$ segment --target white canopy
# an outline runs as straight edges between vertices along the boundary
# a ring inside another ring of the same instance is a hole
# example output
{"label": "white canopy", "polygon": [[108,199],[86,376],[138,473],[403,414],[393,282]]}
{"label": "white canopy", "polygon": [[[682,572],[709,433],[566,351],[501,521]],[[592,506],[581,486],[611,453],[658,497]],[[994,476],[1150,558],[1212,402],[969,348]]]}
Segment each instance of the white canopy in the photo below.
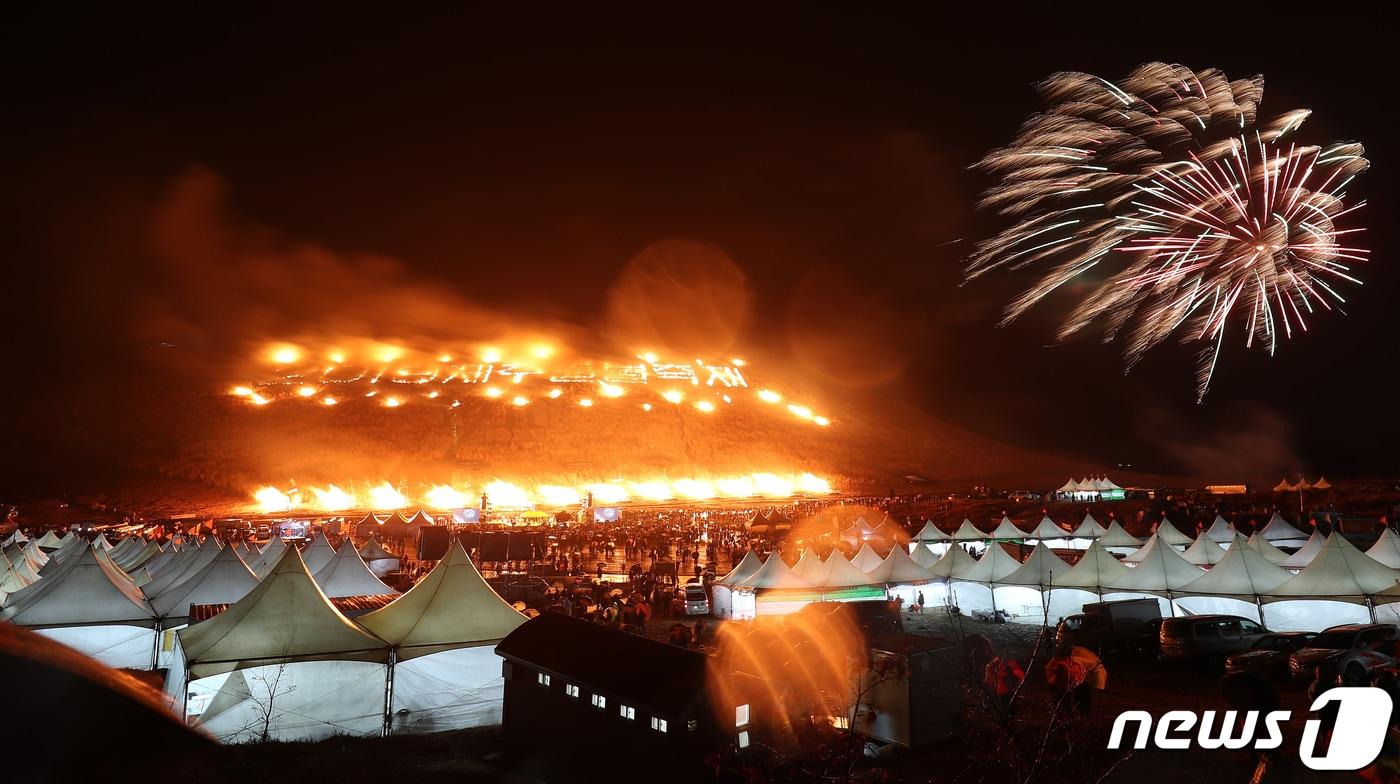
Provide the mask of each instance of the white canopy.
{"label": "white canopy", "polygon": [[1055,491],[1061,493],[1071,493],[1081,489],[1079,483],[1074,480],[1072,476],[1071,476],[1066,483]]}
{"label": "white canopy", "polygon": [[336,556],[336,551],[323,532],[318,532],[313,537],[309,544],[302,553],[302,559],[308,569],[313,575],[329,563]]}
{"label": "white canopy", "polygon": [[986,549],[982,557],[978,559],[975,566],[967,571],[964,575],[954,575],[955,578],[970,581],[986,583],[996,583],[1017,570],[1022,564],[1007,552],[1005,548],[992,542]]}
{"label": "white canopy", "polygon": [[1302,547],[1279,564],[1286,569],[1300,570],[1308,566],[1321,551],[1325,544],[1325,539],[1318,530],[1314,529],[1311,535]]}
{"label": "white canopy", "polygon": [[358,553],[350,539],[346,538],[333,558],[324,566],[314,574],[315,581],[329,599],[353,596],[367,596],[392,595],[397,593],[373,575]]}
{"label": "white canopy", "polygon": [[1158,525],[1156,533],[1160,540],[1169,545],[1183,548],[1189,546],[1194,539],[1182,532],[1167,518],[1163,517]]}
{"label": "white canopy", "polygon": [[1064,539],[1068,537],[1068,533],[1054,522],[1048,515],[1044,515],[1035,528],[1028,532],[1028,538],[1039,541]]}
{"label": "white canopy", "polygon": [[917,584],[934,579],[934,575],[927,569],[919,564],[901,547],[895,547],[881,564],[870,571],[869,576],[873,582],[888,584]]}
{"label": "white canopy", "polygon": [[1366,595],[1379,593],[1394,588],[1400,575],[1396,570],[1379,563],[1357,549],[1335,531],[1326,540],[1323,547],[1309,565],[1288,581],[1270,592],[1266,600],[1345,597],[1353,600]]}
{"label": "white canopy", "polygon": [[[932,569],[939,559],[927,546],[920,544],[915,547],[911,557],[918,565],[926,569]],[[956,545],[950,545],[950,549],[958,547]]]}
{"label": "white canopy", "polygon": [[1097,489],[1101,491],[1106,491],[1119,490],[1123,489],[1105,476],[1102,476],[1097,483]]}
{"label": "white canopy", "polygon": [[287,548],[285,541],[279,537],[273,537],[263,549],[259,556],[249,565],[250,569],[261,579],[265,578],[275,566]]}
{"label": "white canopy", "polygon": [[376,540],[372,538],[365,542],[360,548],[358,552],[367,562],[370,561],[384,559],[398,559],[398,557],[386,549]]}
{"label": "white canopy", "polygon": [[1013,524],[1009,517],[1004,515],[1001,519],[996,527],[991,533],[988,538],[1000,540],[1021,541],[1027,538],[1027,534]]}
{"label": "white canopy", "polygon": [[1390,528],[1386,527],[1376,542],[1365,552],[1368,556],[1382,564],[1392,568],[1400,568],[1400,540]]}
{"label": "white canopy", "polygon": [[960,542],[965,541],[982,541],[987,539],[988,535],[975,527],[969,519],[965,518],[960,526],[953,534],[953,539]]}
{"label": "white canopy", "polygon": [[878,582],[856,566],[853,562],[847,560],[839,550],[833,550],[823,565],[823,570],[807,580],[815,585],[834,588],[873,585]]}
{"label": "white canopy", "polygon": [[190,605],[231,604],[246,596],[258,583],[256,576],[251,572],[236,551],[230,547],[217,552],[215,557],[198,572],[162,593],[155,595],[151,598],[151,606],[162,616],[187,617]]}
{"label": "white canopy", "polygon": [[1277,545],[1282,545],[1295,541],[1300,545],[1307,539],[1308,535],[1290,524],[1276,511],[1261,532],[1264,538]]}
{"label": "white canopy", "polygon": [[962,579],[976,568],[978,561],[970,556],[961,546],[953,545],[947,551],[930,569],[931,573],[937,577]]}
{"label": "white canopy", "polygon": [[748,550],[738,564],[729,573],[715,581],[714,585],[729,586],[735,586],[754,574],[762,567],[763,562],[753,550]]}
{"label": "white canopy", "polygon": [[1178,590],[1201,576],[1202,570],[1188,562],[1171,547],[1165,544],[1159,535],[1154,535],[1144,548],[1145,552],[1135,568],[1105,587],[1117,591],[1161,592]]}
{"label": "white canopy", "polygon": [[862,546],[855,556],[850,559],[850,563],[858,569],[863,574],[867,573],[880,565],[883,559],[874,550],[867,541]]}
{"label": "white canopy", "polygon": [[1016,569],[997,581],[998,585],[1038,586],[1045,588],[1059,585],[1059,578],[1073,568],[1061,559],[1042,542],[1036,545],[1024,563],[1020,564]]}
{"label": "white canopy", "polygon": [[1202,535],[1183,553],[1183,557],[1190,563],[1199,566],[1209,566],[1219,563],[1224,557],[1227,551],[1208,536]]}
{"label": "white canopy", "polygon": [[37,543],[39,547],[52,549],[56,549],[61,546],[60,539],[52,528],[44,533],[44,535],[39,538]]}
{"label": "white canopy", "polygon": [[1131,572],[1130,568],[1124,565],[1096,541],[1086,549],[1078,562],[1067,571],[1058,577],[1056,588],[1071,588],[1096,589],[1113,582]]}
{"label": "white canopy", "polygon": [[248,595],[214,618],[178,631],[189,669],[194,679],[251,667],[298,661],[360,661],[385,663],[388,655],[388,644],[343,617],[316,585],[295,548],[287,548],[269,574]]}
{"label": "white canopy", "polygon": [[934,524],[933,520],[929,520],[925,524],[914,538],[916,541],[925,542],[942,542],[951,541],[952,537]]}
{"label": "white canopy", "polygon": [[16,527],[16,529],[0,544],[0,548],[14,544],[23,544],[30,540],[20,528]]}
{"label": "white canopy", "polygon": [[495,644],[527,619],[503,600],[480,575],[460,542],[454,539],[446,556],[410,590],[386,606],[362,616],[358,622],[379,637],[397,648],[397,657],[400,661],[452,649]]}
{"label": "white canopy", "polygon": [[1091,514],[1086,513],[1084,519],[1072,533],[1072,537],[1077,538],[1088,538],[1095,539],[1103,535],[1106,530]]}
{"label": "white canopy", "polygon": [[49,627],[100,625],[122,625],[149,626],[154,624],[155,612],[127,576],[91,547],[86,547],[82,553],[72,557],[64,570],[45,578],[12,598],[15,602],[0,613],[0,617],[18,626]]}
{"label": "white canopy", "polygon": [[1143,541],[1129,534],[1116,520],[1112,520],[1107,528],[1098,539],[1098,543],[1104,547],[1137,548],[1143,546]]}
{"label": "white canopy", "polygon": [[1279,565],[1286,561],[1289,555],[1276,547],[1256,531],[1247,541],[1247,545],[1263,556],[1272,563]]}
{"label": "white canopy", "polygon": [[751,575],[738,583],[735,587],[745,588],[755,590],[762,590],[792,588],[811,588],[812,584],[794,573],[777,552],[769,554],[760,568]]}
{"label": "white canopy", "polygon": [[812,547],[807,546],[793,567],[793,571],[804,579],[817,584],[826,570],[825,565],[820,557]]}
{"label": "white canopy", "polygon": [[[1224,557],[1203,575],[1180,590],[1184,593],[1222,597],[1231,597],[1249,600],[1272,591],[1292,578],[1292,574],[1271,562],[1256,550],[1250,547],[1242,537],[1237,536],[1231,547],[1224,551]],[[1206,537],[1199,537],[1198,542],[1209,541]]]}
{"label": "white canopy", "polygon": [[1233,541],[1236,535],[1234,527],[1220,515],[1216,514],[1211,526],[1204,532],[1203,538],[1208,538],[1217,544],[1224,545]]}

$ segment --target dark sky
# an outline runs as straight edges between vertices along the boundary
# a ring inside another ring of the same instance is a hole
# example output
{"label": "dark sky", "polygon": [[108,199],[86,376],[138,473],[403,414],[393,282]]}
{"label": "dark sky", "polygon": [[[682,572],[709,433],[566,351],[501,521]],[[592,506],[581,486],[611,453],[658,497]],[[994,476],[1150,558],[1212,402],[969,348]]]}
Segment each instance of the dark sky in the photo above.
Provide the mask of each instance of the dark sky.
{"label": "dark sky", "polygon": [[[513,19],[467,11],[436,18],[389,17],[383,11],[166,9],[141,17],[129,10],[12,18],[4,35],[6,211],[17,238],[6,305],[20,372],[7,392],[47,398],[25,379],[44,371],[59,385],[79,384],[86,371],[137,353],[119,326],[158,281],[120,275],[130,251],[106,240],[107,219],[198,165],[223,180],[237,214],[336,252],[381,254],[399,259],[417,276],[507,313],[595,325],[609,287],[627,259],[647,244],[670,237],[696,238],[724,249],[748,273],[758,306],[746,342],[779,357],[790,352],[792,292],[816,279],[887,315],[877,326],[901,347],[907,368],[893,386],[943,419],[999,439],[1111,465],[1129,463],[1154,470],[1250,473],[1292,463],[1332,475],[1392,474],[1400,468],[1391,375],[1396,274],[1389,223],[1394,187],[1393,49],[1381,24],[1329,16],[1268,26],[1228,14],[1179,30],[1127,13],[1096,22],[1075,11],[1032,21],[1007,10],[975,20],[927,7],[845,14],[795,5],[783,10],[660,14],[619,8],[608,18],[541,7]],[[1057,70],[1083,70],[1113,78],[1154,59],[1267,77],[1263,115],[1303,106],[1316,111],[1301,137],[1310,141],[1361,140],[1374,166],[1354,192],[1368,199],[1366,286],[1348,291],[1350,316],[1320,318],[1272,358],[1232,345],[1204,405],[1193,403],[1193,357],[1166,344],[1124,377],[1118,348],[1087,338],[1050,349],[1055,322],[1071,300],[1055,299],[1009,329],[994,328],[1000,306],[1031,278],[999,276],[958,289],[960,255],[1000,223],[971,209],[984,180],[966,168],[1039,107],[1031,83]]]}

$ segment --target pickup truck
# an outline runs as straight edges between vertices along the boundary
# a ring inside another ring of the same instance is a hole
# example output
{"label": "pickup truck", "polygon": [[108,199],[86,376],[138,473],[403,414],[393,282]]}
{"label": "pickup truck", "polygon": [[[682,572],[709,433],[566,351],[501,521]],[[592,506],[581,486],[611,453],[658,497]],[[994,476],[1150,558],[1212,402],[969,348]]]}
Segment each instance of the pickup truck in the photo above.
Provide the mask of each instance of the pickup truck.
{"label": "pickup truck", "polygon": [[1161,621],[1160,607],[1156,599],[1148,598],[1084,604],[1083,613],[1065,617],[1057,627],[1056,639],[1057,645],[1074,645],[1102,652],[1112,651],[1135,652],[1154,642],[1156,635],[1144,634],[1146,629],[1155,629],[1155,624]]}

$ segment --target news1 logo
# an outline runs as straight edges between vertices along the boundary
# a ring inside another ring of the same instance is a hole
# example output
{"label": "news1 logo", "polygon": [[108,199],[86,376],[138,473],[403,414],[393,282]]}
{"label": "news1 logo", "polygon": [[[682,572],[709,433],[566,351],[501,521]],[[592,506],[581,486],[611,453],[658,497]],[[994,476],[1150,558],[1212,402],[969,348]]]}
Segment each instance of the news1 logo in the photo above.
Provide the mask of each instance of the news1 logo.
{"label": "news1 logo", "polygon": [[[1165,712],[1157,721],[1147,711],[1125,711],[1116,718],[1109,737],[1108,749],[1120,749],[1128,726],[1135,722],[1137,732],[1130,747],[1140,750],[1148,747],[1149,737],[1156,748],[1167,750],[1190,749],[1193,743],[1204,749],[1241,749],[1248,746],[1261,751],[1278,748],[1283,742],[1282,723],[1291,719],[1290,711],[1245,711],[1225,711],[1218,724],[1216,711],[1197,712],[1181,710]],[[1392,700],[1388,692],[1372,687],[1336,687],[1318,696],[1309,708],[1314,713],[1336,702],[1336,718],[1330,743],[1319,756],[1317,747],[1321,721],[1315,718],[1306,720],[1300,747],[1300,759],[1312,770],[1358,770],[1371,764],[1380,752],[1390,723]]]}

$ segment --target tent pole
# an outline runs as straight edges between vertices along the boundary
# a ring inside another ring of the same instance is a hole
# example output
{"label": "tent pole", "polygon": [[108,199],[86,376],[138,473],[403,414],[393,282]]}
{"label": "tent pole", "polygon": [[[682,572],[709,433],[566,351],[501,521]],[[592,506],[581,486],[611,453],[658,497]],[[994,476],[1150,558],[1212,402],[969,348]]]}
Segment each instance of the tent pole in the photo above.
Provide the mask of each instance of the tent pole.
{"label": "tent pole", "polygon": [[1267,628],[1267,624],[1265,621],[1261,597],[1256,593],[1255,598],[1258,615],[1261,626]]}
{"label": "tent pole", "polygon": [[393,694],[394,673],[396,662],[396,648],[390,647],[386,668],[386,676],[383,725],[381,736],[386,737],[391,733],[393,712],[392,708]]}
{"label": "tent pole", "polygon": [[1366,603],[1370,617],[1370,619],[1373,624],[1377,622],[1375,608],[1372,596],[1368,594],[1365,597]]}
{"label": "tent pole", "polygon": [[154,628],[155,633],[153,643],[151,665],[151,672],[158,670],[158,665],[160,641],[163,631],[162,619],[157,619]]}
{"label": "tent pole", "polygon": [[180,711],[182,723],[188,726],[188,698],[191,670],[187,662],[184,668],[185,677],[182,686],[180,698],[181,702]]}

